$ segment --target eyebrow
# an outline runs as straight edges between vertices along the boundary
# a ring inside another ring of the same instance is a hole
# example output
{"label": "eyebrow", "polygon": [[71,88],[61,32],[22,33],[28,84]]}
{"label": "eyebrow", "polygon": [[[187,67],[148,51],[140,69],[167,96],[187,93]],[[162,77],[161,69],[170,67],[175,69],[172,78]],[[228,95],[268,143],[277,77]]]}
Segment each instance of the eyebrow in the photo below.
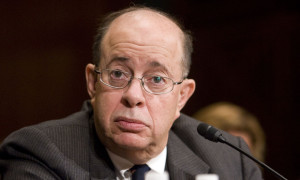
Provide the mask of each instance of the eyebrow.
{"label": "eyebrow", "polygon": [[[149,62],[146,64],[153,68],[161,68],[165,71],[166,71],[167,74],[170,75],[170,72],[167,67],[163,64],[159,62],[154,60],[154,61]],[[119,56],[112,58],[112,60],[105,66],[108,67],[114,62],[125,62],[130,60],[130,58],[126,57],[122,57]]]}
{"label": "eyebrow", "polygon": [[151,61],[150,64],[151,67],[156,68],[156,67],[160,67],[165,71],[166,71],[169,76],[170,74],[170,73],[166,66],[165,65],[160,63],[156,61]]}
{"label": "eyebrow", "polygon": [[114,62],[125,62],[129,60],[129,58],[125,57],[115,57],[105,66],[108,67]]}

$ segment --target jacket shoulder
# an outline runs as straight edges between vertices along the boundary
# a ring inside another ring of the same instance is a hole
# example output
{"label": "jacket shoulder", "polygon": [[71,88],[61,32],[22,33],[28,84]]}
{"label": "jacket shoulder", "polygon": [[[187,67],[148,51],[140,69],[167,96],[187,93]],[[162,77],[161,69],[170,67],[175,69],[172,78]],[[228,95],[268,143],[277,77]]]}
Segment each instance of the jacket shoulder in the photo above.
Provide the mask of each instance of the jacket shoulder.
{"label": "jacket shoulder", "polygon": [[[202,159],[205,163],[209,165],[212,172],[219,175],[221,179],[261,179],[261,174],[259,169],[256,164],[246,157],[245,157],[235,150],[225,144],[213,142],[206,139],[197,133],[197,127],[201,122],[195,119],[184,114],[181,115],[174,123],[171,129],[176,135],[195,155]],[[250,153],[248,148],[244,141],[240,138],[231,135],[226,132],[220,130],[227,141],[241,148],[247,152]]]}
{"label": "jacket shoulder", "polygon": [[[12,164],[16,163],[15,167],[20,168],[13,171],[7,169],[7,173],[12,172],[19,172],[19,174],[24,173],[24,170],[35,170],[36,173],[40,172],[47,180],[47,177],[53,177],[56,173],[65,174],[73,174],[82,177],[88,169],[89,138],[89,128],[90,110],[87,108],[62,119],[46,121],[36,125],[25,127],[10,134],[2,143],[0,149],[0,166],[7,168],[12,166]],[[51,170],[55,170],[56,171],[51,173]],[[67,171],[72,171],[72,173],[68,173]],[[62,170],[65,172],[58,172]],[[49,173],[53,175],[48,176]],[[46,167],[43,169],[40,167]]]}

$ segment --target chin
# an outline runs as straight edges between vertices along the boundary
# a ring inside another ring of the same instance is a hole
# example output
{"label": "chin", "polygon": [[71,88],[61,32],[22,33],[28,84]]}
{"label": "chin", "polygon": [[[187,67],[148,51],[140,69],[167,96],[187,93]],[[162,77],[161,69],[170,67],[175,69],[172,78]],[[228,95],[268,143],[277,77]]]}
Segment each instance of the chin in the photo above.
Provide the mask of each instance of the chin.
{"label": "chin", "polygon": [[114,139],[115,144],[116,144],[121,147],[125,149],[134,150],[141,150],[146,149],[149,145],[150,143],[148,139],[140,136],[141,135],[130,133],[122,133],[121,135],[117,135]]}

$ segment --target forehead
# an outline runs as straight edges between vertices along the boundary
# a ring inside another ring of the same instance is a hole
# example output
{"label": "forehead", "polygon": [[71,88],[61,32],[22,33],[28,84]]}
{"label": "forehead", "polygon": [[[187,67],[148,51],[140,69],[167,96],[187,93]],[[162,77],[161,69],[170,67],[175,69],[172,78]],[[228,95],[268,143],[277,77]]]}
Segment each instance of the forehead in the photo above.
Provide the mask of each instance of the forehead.
{"label": "forehead", "polygon": [[104,37],[101,44],[101,49],[104,50],[103,47],[112,47],[121,43],[130,43],[136,45],[143,46],[147,46],[155,48],[159,48],[167,50],[170,53],[174,55],[182,56],[183,50],[183,34],[179,27],[174,23],[163,15],[147,10],[136,10],[138,11],[129,12],[120,16],[113,21],[109,27],[107,32]]}
{"label": "forehead", "polygon": [[181,34],[181,30],[180,29],[175,23],[165,16],[156,12],[149,10],[137,10],[135,11],[128,12],[118,17],[112,22],[110,26],[109,31],[115,30],[119,30],[122,28],[128,29],[132,29],[136,28],[136,30],[139,30],[145,32],[150,31],[147,33],[151,34],[155,34],[157,32],[158,32],[166,34],[172,33],[174,34],[169,34],[173,36],[176,34],[178,39],[179,34]]}

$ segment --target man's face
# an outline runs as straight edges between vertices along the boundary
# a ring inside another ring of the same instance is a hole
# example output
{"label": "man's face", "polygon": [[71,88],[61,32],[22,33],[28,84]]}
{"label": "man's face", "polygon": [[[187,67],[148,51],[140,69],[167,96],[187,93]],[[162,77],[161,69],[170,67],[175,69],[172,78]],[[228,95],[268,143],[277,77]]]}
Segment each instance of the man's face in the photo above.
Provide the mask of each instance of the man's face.
{"label": "man's face", "polygon": [[[141,85],[141,81],[135,78],[132,80],[131,84],[122,89],[115,89],[107,86],[99,81],[100,76],[98,74],[95,86],[95,92],[92,96],[92,103],[95,115],[95,123],[98,135],[100,139],[108,149],[115,153],[130,159],[137,153],[145,160],[160,153],[167,143],[168,133],[173,123],[178,116],[180,111],[187,99],[183,98],[183,88],[187,84],[176,85],[170,93],[158,95],[151,94],[145,91]],[[140,78],[146,75],[158,75],[168,77],[172,79],[176,82],[182,80],[182,65],[181,61],[183,56],[182,47],[181,32],[177,26],[162,16],[146,11],[139,11],[141,12],[128,13],[116,19],[111,25],[102,42],[102,54],[99,69],[118,69],[130,73],[135,77]]]}

